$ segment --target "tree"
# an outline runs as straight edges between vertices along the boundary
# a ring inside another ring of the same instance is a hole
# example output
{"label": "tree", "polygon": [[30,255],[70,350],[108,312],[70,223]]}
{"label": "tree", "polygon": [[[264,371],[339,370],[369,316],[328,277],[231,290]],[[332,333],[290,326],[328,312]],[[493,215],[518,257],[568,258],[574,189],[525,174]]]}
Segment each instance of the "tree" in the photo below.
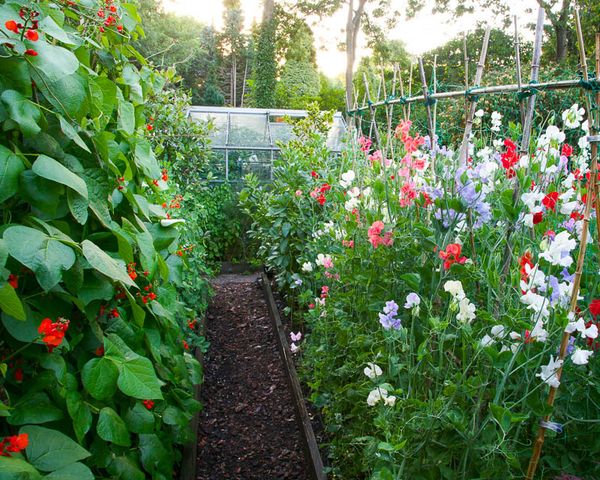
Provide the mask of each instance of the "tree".
{"label": "tree", "polygon": [[[390,27],[399,14],[396,12],[389,11],[390,4],[390,0],[302,0],[298,2],[297,7],[303,12],[307,14],[317,14],[321,16],[326,16],[331,15],[344,7],[347,7],[347,15],[345,36],[346,36],[345,48],[346,52],[346,71],[345,75],[346,85],[346,103],[347,109],[352,108],[353,102],[353,75],[356,56],[357,40],[363,22],[371,28],[366,33],[372,33],[374,25],[373,18],[377,18],[388,17],[387,26]],[[368,14],[366,10],[367,4],[373,5],[372,11]]]}
{"label": "tree", "polygon": [[247,68],[248,54],[248,41],[247,36],[242,33],[244,21],[240,3],[240,0],[224,0],[225,11],[224,14],[224,29],[220,37],[220,43],[222,54],[226,62],[224,66],[227,72],[225,76],[229,87],[229,104],[234,107],[238,106],[238,85],[240,81],[239,69],[241,64],[241,69],[245,72]]}
{"label": "tree", "polygon": [[275,106],[275,92],[277,81],[276,38],[277,20],[274,16],[274,11],[275,7],[274,0],[265,0],[264,4],[262,24],[261,24],[253,70],[254,102],[257,107],[264,108],[269,108]]}
{"label": "tree", "polygon": [[[553,31],[555,43],[555,59],[558,63],[562,63],[566,60],[568,51],[569,19],[572,13],[573,1],[569,0],[531,0],[533,6],[536,4],[544,9],[546,18],[549,20]],[[477,10],[488,9],[494,15],[503,17],[506,24],[510,24],[510,19],[508,13],[508,3],[503,0],[469,0],[461,1],[456,4],[451,4],[450,0],[436,0],[436,6],[434,11],[452,11],[457,17],[466,13],[472,13]],[[422,7],[422,0],[411,0],[416,7]]]}
{"label": "tree", "polygon": [[325,74],[320,74],[319,106],[323,110],[345,111],[345,89],[341,80],[337,79],[329,79]]}

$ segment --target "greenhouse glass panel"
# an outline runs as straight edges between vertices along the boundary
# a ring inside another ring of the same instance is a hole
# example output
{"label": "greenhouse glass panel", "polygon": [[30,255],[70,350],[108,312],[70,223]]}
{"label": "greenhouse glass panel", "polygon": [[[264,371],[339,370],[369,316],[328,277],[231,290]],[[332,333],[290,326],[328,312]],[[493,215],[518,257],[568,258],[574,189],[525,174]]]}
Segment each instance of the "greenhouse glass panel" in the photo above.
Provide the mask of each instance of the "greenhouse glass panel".
{"label": "greenhouse glass panel", "polygon": [[223,146],[223,147],[227,145],[228,120],[228,113],[210,112],[190,112],[190,116],[193,120],[212,123],[214,128],[210,131],[209,137],[214,147]]}
{"label": "greenhouse glass panel", "polygon": [[228,181],[242,181],[245,176],[251,173],[257,176],[260,181],[269,181],[271,177],[272,162],[271,161],[271,152],[262,150],[257,151],[245,150],[229,150],[228,155],[228,162],[229,168]]}
{"label": "greenhouse glass panel", "polygon": [[272,145],[269,132],[269,128],[266,115],[242,114],[230,114],[229,139],[228,146],[238,147],[271,147]]}

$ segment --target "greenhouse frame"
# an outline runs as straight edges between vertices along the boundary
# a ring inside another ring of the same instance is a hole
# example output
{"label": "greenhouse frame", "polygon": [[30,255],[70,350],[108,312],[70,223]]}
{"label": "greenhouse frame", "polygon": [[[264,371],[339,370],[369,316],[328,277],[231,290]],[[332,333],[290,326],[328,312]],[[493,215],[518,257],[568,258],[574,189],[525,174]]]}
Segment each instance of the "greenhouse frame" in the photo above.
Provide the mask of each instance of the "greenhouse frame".
{"label": "greenhouse frame", "polygon": [[[214,127],[209,135],[213,152],[213,159],[210,166],[213,182],[241,182],[246,174],[253,173],[262,181],[272,181],[272,169],[274,160],[280,155],[281,148],[278,144],[287,142],[295,138],[292,125],[286,122],[286,118],[299,119],[306,116],[307,112],[302,110],[265,109],[203,106],[193,106],[188,111],[188,117],[196,121],[211,122]],[[342,141],[346,131],[346,124],[340,112],[334,114],[334,122],[328,134],[327,147],[335,154],[341,151]]]}

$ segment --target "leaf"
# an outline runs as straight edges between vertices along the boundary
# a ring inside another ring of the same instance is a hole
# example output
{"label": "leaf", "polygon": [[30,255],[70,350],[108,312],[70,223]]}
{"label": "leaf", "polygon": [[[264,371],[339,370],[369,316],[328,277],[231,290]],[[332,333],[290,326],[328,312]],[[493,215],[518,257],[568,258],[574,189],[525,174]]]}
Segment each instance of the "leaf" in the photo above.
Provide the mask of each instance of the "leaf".
{"label": "leaf", "polygon": [[108,399],[113,396],[117,389],[117,380],[119,373],[115,364],[105,357],[100,358],[94,358],[88,361],[84,366],[82,372],[82,380],[85,390],[94,398],[98,400],[103,400]]}
{"label": "leaf", "polygon": [[12,286],[7,283],[0,290],[0,308],[7,314],[18,320],[24,321],[26,318],[25,312],[22,304],[16,292]]}
{"label": "leaf", "polygon": [[137,286],[127,273],[124,263],[121,263],[111,257],[89,240],[84,240],[82,243],[83,254],[93,268],[109,278],[113,280],[119,281],[127,285],[138,288]]}
{"label": "leaf", "polygon": [[88,216],[88,200],[73,190],[69,189],[67,192],[67,197],[69,208],[72,214],[75,219],[79,224],[83,225],[87,222]]}
{"label": "leaf", "polygon": [[118,385],[119,389],[125,394],[132,397],[140,399],[162,399],[163,397],[160,388],[160,384],[149,358],[139,357],[116,364],[119,370]]}
{"label": "leaf", "polygon": [[29,268],[34,272],[41,287],[47,291],[51,289],[60,282],[63,271],[68,269],[74,264],[76,257],[72,249],[64,244],[36,229],[23,226],[14,226],[8,228],[4,233],[4,238],[10,255],[25,266]]}
{"label": "leaf", "polygon": [[63,411],[52,404],[47,394],[40,392],[27,394],[21,398],[12,411],[11,416],[7,418],[7,422],[12,425],[39,424],[59,420],[63,418]]}
{"label": "leaf", "polygon": [[64,358],[60,355],[56,353],[48,353],[43,355],[40,361],[40,365],[45,369],[53,371],[55,375],[58,382],[64,384],[67,371],[67,367]]}
{"label": "leaf", "polygon": [[506,434],[509,430],[511,425],[511,414],[509,410],[501,406],[494,404],[490,404],[490,409],[494,418]]}
{"label": "leaf", "polygon": [[48,35],[61,42],[68,45],[77,45],[77,43],[73,41],[66,31],[58,25],[50,15],[46,15],[39,23],[39,29]]}
{"label": "leaf", "polygon": [[141,402],[136,402],[134,406],[127,411],[124,420],[129,430],[134,433],[153,433],[155,422],[154,414],[144,407]]}
{"label": "leaf", "polygon": [[10,334],[14,338],[22,342],[31,342],[35,340],[40,336],[37,330],[39,326],[39,320],[35,320],[33,316],[31,316],[24,321],[16,319],[4,313],[2,315],[2,324]]}
{"label": "leaf", "polygon": [[38,72],[50,81],[55,81],[72,74],[76,72],[80,65],[79,61],[73,52],[62,47],[45,42],[38,42],[36,45],[37,56],[27,58],[33,72]]}
{"label": "leaf", "polygon": [[418,291],[419,289],[421,277],[418,273],[405,273],[407,274],[400,275],[399,278],[405,282],[412,290]]}
{"label": "leaf", "polygon": [[145,480],[146,477],[137,464],[131,459],[125,456],[119,456],[113,458],[107,469],[112,476],[111,478],[115,478],[123,480]]}
{"label": "leaf", "polygon": [[84,281],[78,292],[78,297],[84,302],[85,306],[95,300],[109,300],[114,296],[115,290],[111,282],[103,276],[93,271],[87,270],[84,276]]}
{"label": "leaf", "polygon": [[61,126],[61,129],[66,136],[72,140],[81,148],[89,153],[91,153],[88,147],[71,124],[64,119],[61,115],[57,115]]}
{"label": "leaf", "polygon": [[29,463],[22,459],[14,457],[0,456],[0,480],[35,480],[42,479],[42,477],[38,471]]}
{"label": "leaf", "polygon": [[69,465],[53,472],[43,478],[49,479],[62,480],[94,480],[95,478],[91,470],[85,465],[81,463],[77,462]]}
{"label": "leaf", "polygon": [[12,151],[1,145],[0,146],[0,202],[4,202],[18,192],[19,186],[19,176],[25,167],[20,159]]}
{"label": "leaf", "polygon": [[155,179],[159,178],[161,174],[160,168],[154,154],[150,142],[143,140],[136,143],[134,151],[134,155],[135,163],[146,176]]}
{"label": "leaf", "polygon": [[35,174],[41,177],[64,185],[74,190],[87,200],[88,197],[88,192],[86,184],[84,180],[57,161],[45,155],[40,155],[31,168]]}
{"label": "leaf", "polygon": [[183,427],[189,424],[191,417],[191,415],[185,413],[180,409],[172,405],[168,405],[163,414],[163,422],[167,425],[177,425]]}
{"label": "leaf", "polygon": [[37,106],[18,92],[14,90],[5,90],[0,97],[7,109],[11,119],[15,121],[19,126],[22,133],[26,136],[32,136],[40,132],[41,130],[38,124],[41,118],[41,111]]}
{"label": "leaf", "polygon": [[92,415],[89,406],[82,399],[81,395],[75,391],[71,391],[67,393],[66,400],[68,412],[73,422],[73,428],[80,444],[83,442],[86,433],[90,430],[92,423]]}
{"label": "leaf", "polygon": [[98,423],[96,429],[99,437],[106,441],[122,446],[127,447],[131,446],[131,441],[127,427],[123,421],[115,411],[108,407],[104,407],[100,412]]}
{"label": "leaf", "polygon": [[165,444],[161,441],[157,435],[153,434],[139,434],[139,447],[141,455],[142,464],[146,470],[151,473],[157,472],[161,472],[168,475],[171,475],[173,464],[173,455],[165,448]]}
{"label": "leaf", "polygon": [[129,102],[120,99],[118,103],[118,119],[117,128],[122,131],[130,135],[134,134],[135,128],[135,109],[133,105]]}
{"label": "leaf", "polygon": [[19,433],[27,433],[29,437],[29,441],[26,451],[27,457],[30,463],[39,470],[48,472],[58,470],[90,456],[89,452],[80,446],[70,438],[58,431],[36,426],[28,425],[20,429]]}

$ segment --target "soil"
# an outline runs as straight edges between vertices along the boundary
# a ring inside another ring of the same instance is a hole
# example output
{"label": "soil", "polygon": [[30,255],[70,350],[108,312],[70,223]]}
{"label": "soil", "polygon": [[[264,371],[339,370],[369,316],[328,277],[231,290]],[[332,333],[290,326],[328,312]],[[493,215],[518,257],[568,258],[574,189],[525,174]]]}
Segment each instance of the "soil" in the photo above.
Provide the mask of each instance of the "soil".
{"label": "soil", "polygon": [[200,415],[197,480],[308,480],[300,433],[296,422],[291,395],[277,347],[266,303],[256,276],[222,275],[214,282],[215,296],[206,318],[206,336],[212,345],[204,358],[205,378],[202,388],[203,411]]}

